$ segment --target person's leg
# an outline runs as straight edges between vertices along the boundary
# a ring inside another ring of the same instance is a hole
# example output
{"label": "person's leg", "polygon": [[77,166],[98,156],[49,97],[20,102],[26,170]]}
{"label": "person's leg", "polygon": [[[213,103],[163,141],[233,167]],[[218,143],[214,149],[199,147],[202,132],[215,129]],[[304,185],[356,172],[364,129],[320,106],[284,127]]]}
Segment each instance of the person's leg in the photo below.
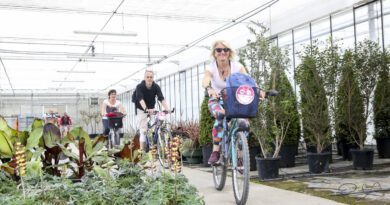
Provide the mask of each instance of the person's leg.
{"label": "person's leg", "polygon": [[138,109],[136,118],[137,128],[139,129],[140,139],[140,148],[143,150],[147,149],[146,148],[146,140],[147,122],[147,114],[142,111]]}
{"label": "person's leg", "polygon": [[210,112],[213,116],[215,120],[212,130],[213,144],[213,151],[208,161],[210,163],[208,164],[213,164],[219,160],[220,142],[221,142],[224,134],[223,125],[223,121],[225,112],[223,108],[216,99],[210,98],[208,105]]}
{"label": "person's leg", "polygon": [[106,136],[108,136],[109,132],[110,132],[109,127],[108,119],[102,119],[103,127],[103,134]]}

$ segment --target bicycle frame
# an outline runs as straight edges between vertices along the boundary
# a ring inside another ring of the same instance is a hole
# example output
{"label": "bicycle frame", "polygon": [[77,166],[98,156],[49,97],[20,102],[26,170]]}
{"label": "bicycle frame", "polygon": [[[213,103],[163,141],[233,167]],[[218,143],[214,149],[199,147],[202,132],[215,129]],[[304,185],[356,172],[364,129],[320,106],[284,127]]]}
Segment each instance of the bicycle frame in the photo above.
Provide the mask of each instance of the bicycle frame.
{"label": "bicycle frame", "polygon": [[[237,154],[234,146],[236,142],[236,133],[238,132],[237,119],[238,118],[235,118],[231,119],[231,127],[229,128],[225,117],[224,122],[224,128],[225,132],[222,145],[221,144],[221,149],[224,153],[224,157],[229,160],[230,158],[231,162],[231,166],[233,170],[237,168],[237,163],[236,156]],[[246,138],[248,136],[248,132],[246,131],[241,131],[245,134]],[[228,147],[225,146],[227,145]]]}
{"label": "bicycle frame", "polygon": [[[159,133],[159,131],[168,131],[168,129],[163,125],[167,123],[165,120],[160,120],[157,118],[157,114],[163,111],[156,111],[156,114],[153,115],[153,118],[155,118],[155,120],[152,124],[150,123],[152,116],[149,116],[150,118],[147,125],[147,140],[151,140],[148,138],[152,137],[152,140],[153,144],[157,144],[158,137]],[[154,135],[152,136],[150,136],[150,132],[153,131]],[[156,128],[152,129],[150,129],[154,127]]]}

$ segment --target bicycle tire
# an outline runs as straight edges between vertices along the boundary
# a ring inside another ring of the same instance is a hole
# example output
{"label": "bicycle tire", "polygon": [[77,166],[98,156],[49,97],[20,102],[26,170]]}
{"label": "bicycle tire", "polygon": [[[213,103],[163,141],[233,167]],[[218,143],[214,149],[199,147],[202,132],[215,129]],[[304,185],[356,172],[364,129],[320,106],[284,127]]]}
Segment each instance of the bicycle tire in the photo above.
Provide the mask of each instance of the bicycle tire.
{"label": "bicycle tire", "polygon": [[[236,154],[235,154],[237,162],[237,167],[233,168],[232,171],[233,193],[234,191],[235,200],[237,205],[242,205],[246,204],[249,192],[250,165],[249,156],[249,149],[247,141],[247,136],[242,132],[236,132],[236,140],[234,146],[235,146]],[[242,185],[241,187],[238,179],[239,175],[242,180]],[[234,156],[232,152],[232,157]]]}
{"label": "bicycle tire", "polygon": [[[224,188],[226,180],[227,172],[227,160],[225,156],[221,156],[220,161],[218,164],[214,165],[212,165],[213,175],[213,180],[215,188],[220,191]],[[222,152],[221,153],[222,155]]]}
{"label": "bicycle tire", "polygon": [[[169,158],[166,153],[165,151],[167,146],[169,142],[169,138],[170,140],[171,138],[169,131],[168,133],[162,133],[164,135],[161,136],[161,132],[158,136],[157,141],[157,150],[159,161],[161,165],[163,168],[167,169],[170,167]],[[169,136],[165,136],[164,134],[168,135]],[[170,154],[170,150],[168,150],[169,152]]]}

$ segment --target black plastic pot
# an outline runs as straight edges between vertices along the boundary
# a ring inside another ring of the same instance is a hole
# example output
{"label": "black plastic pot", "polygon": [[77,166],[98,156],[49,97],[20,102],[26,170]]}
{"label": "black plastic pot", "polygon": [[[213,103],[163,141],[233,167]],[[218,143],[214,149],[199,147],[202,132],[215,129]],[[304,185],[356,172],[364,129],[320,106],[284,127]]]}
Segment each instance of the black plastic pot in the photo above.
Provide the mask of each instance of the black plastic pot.
{"label": "black plastic pot", "polygon": [[390,137],[386,138],[376,138],[377,149],[379,158],[390,158]]}
{"label": "black plastic pot", "polygon": [[256,161],[258,173],[259,180],[273,179],[279,177],[279,163],[280,158],[265,158],[255,157]]}
{"label": "black plastic pot", "polygon": [[254,158],[260,154],[261,150],[262,149],[258,146],[253,146],[255,147],[251,147],[249,148],[250,160],[250,171],[254,171],[257,170],[256,159]]}
{"label": "black plastic pot", "polygon": [[203,162],[203,166],[207,167],[211,166],[208,163],[208,159],[210,158],[212,151],[212,145],[205,145],[203,146],[202,146]]}
{"label": "black plastic pot", "polygon": [[357,149],[351,149],[350,151],[352,155],[353,161],[353,165],[354,169],[359,169],[368,170],[372,169],[373,165],[373,159],[374,151],[371,149],[361,149],[363,150]]}
{"label": "black plastic pot", "polygon": [[280,168],[290,167],[294,167],[295,165],[295,157],[298,146],[298,144],[294,145],[282,145],[279,153],[280,157]]}
{"label": "black plastic pot", "polygon": [[307,152],[307,158],[309,170],[310,173],[319,174],[317,173],[329,172],[329,164],[330,164],[329,160],[331,157],[331,153],[327,152],[328,153],[315,153]]}
{"label": "black plastic pot", "polygon": [[360,147],[355,143],[349,143],[345,140],[339,140],[337,144],[340,154],[343,158],[343,160],[347,160],[350,161],[352,160],[352,156],[350,152],[351,149],[356,149]]}
{"label": "black plastic pot", "polygon": [[[326,155],[329,157],[329,163],[332,163],[333,162],[332,157],[332,146],[331,144],[329,145],[322,150],[322,153],[327,153],[330,155]],[[317,150],[315,146],[307,146],[307,152],[310,153],[317,153]]]}

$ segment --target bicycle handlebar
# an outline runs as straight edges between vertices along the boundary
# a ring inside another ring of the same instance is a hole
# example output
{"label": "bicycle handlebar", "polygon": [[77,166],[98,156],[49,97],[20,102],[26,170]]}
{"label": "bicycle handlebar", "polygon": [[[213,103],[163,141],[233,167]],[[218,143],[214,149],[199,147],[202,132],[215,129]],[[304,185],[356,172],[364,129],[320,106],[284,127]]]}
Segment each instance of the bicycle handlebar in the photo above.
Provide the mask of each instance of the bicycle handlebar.
{"label": "bicycle handlebar", "polygon": [[[155,115],[159,112],[164,112],[165,114],[174,113],[175,109],[174,107],[173,109],[169,111],[165,110],[161,111],[155,110],[153,111],[152,115]],[[150,113],[146,110],[144,110],[144,113]]]}
{"label": "bicycle handlebar", "polygon": [[[276,90],[267,90],[269,91],[265,91],[265,98],[272,97],[274,97],[278,95],[280,93]],[[224,88],[224,90],[223,88],[219,94],[218,92],[218,98],[222,98],[223,95],[226,94],[226,88]],[[261,89],[260,88],[257,90],[259,97],[260,95]]]}

